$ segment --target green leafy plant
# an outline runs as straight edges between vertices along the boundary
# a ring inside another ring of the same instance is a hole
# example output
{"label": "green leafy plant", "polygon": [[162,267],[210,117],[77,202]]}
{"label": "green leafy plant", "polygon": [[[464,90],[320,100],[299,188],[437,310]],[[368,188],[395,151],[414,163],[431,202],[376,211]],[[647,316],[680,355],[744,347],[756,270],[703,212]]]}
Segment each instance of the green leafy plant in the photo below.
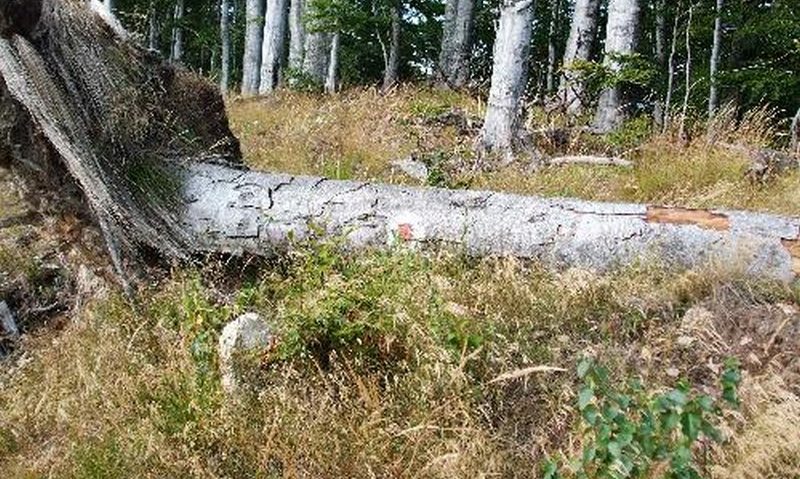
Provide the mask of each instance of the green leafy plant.
{"label": "green leafy plant", "polygon": [[[737,391],[741,378],[737,362],[728,361],[720,378],[722,391],[720,399],[696,392],[685,381],[681,381],[673,388],[665,392],[651,393],[638,381],[633,381],[624,388],[616,388],[610,383],[608,370],[590,358],[584,358],[578,363],[577,372],[582,384],[576,401],[580,414],[584,448],[581,455],[570,462],[568,468],[577,478],[640,478],[651,477],[655,470],[663,471],[663,477],[679,479],[701,478],[692,448],[701,441],[708,440],[719,442],[723,438],[714,423],[721,416],[724,406],[738,406],[739,402]],[[543,477],[550,479],[561,477],[559,464],[551,459],[543,467]]]}

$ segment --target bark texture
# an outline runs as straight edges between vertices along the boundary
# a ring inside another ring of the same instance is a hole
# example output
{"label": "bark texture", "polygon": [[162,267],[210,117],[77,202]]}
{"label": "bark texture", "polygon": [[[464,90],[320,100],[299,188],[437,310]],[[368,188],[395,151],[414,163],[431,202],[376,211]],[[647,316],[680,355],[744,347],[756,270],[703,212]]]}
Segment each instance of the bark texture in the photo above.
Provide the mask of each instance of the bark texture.
{"label": "bark texture", "polygon": [[220,24],[221,58],[220,89],[225,96],[229,90],[230,77],[231,43],[230,20],[230,4],[229,0],[221,0],[220,5]]}
{"label": "bark texture", "polygon": [[753,213],[675,209],[633,204],[607,204],[564,199],[548,199],[482,191],[428,189],[233,170],[215,165],[192,164],[184,171],[186,207],[185,222],[197,236],[200,247],[209,251],[262,254],[275,253],[291,246],[294,241],[315,236],[321,227],[326,235],[341,236],[350,248],[383,247],[400,242],[418,246],[447,245],[476,256],[507,255],[538,260],[557,267],[578,267],[603,271],[641,261],[656,261],[675,268],[692,268],[706,265],[739,268],[749,273],[790,280],[799,272],[800,220]]}
{"label": "bark texture", "polygon": [[[605,44],[605,53],[604,64],[614,72],[618,72],[622,67],[619,57],[634,54],[638,43],[638,32],[640,17],[640,0],[609,0],[608,17]],[[598,101],[598,105],[593,125],[595,130],[601,133],[612,131],[621,125],[625,118],[625,102],[621,85],[616,85],[603,90]]]}
{"label": "bark texture", "polygon": [[263,95],[271,93],[277,88],[279,80],[279,74],[285,48],[285,28],[287,21],[287,0],[267,0],[266,13],[264,25],[261,68],[259,93]]}
{"label": "bark texture", "polygon": [[328,69],[325,85],[325,89],[326,93],[333,94],[336,92],[338,85],[338,76],[339,54],[341,36],[339,32],[333,34],[330,53]]}
{"label": "bark texture", "polygon": [[159,35],[158,14],[155,3],[155,0],[151,0],[148,17],[148,46],[150,50],[158,51],[160,47]]}
{"label": "bark texture", "polygon": [[170,58],[173,63],[181,63],[183,55],[183,28],[182,23],[185,10],[184,0],[176,0],[173,18],[172,41]]}
{"label": "bark texture", "polygon": [[793,119],[791,126],[791,144],[792,150],[796,155],[800,155],[800,110],[799,108],[796,114]]}
{"label": "bark texture", "polygon": [[472,49],[475,0],[447,0],[445,7],[445,17],[443,25],[443,33],[438,68],[439,83],[454,88],[462,88],[466,86],[470,77],[470,58]]}
{"label": "bark texture", "polygon": [[263,37],[265,5],[264,0],[246,0],[246,12],[245,41],[242,68],[243,72],[242,87],[242,94],[246,96],[257,94],[259,89],[261,64],[262,57],[261,50],[263,41]]}
{"label": "bark texture", "polygon": [[327,72],[331,39],[329,34],[325,32],[307,32],[305,36],[305,52],[303,62],[303,72],[319,85],[323,85],[326,77]]}
{"label": "bark texture", "polygon": [[582,114],[585,101],[584,86],[576,73],[570,71],[569,67],[576,62],[589,61],[593,50],[597,33],[597,18],[600,4],[600,0],[576,0],[572,20],[563,60],[564,73],[561,78],[558,97],[563,103],[569,115],[576,116]]}
{"label": "bark texture", "polygon": [[290,0],[289,23],[289,57],[288,62],[289,68],[296,70],[300,70],[303,65],[305,38],[305,28],[303,22],[304,4],[304,0]]}
{"label": "bark texture", "polygon": [[391,88],[398,82],[399,74],[400,52],[401,21],[401,6],[399,2],[392,6],[391,16],[390,41],[389,50],[384,72],[383,89],[386,90]]}
{"label": "bark texture", "polygon": [[710,60],[710,87],[708,105],[708,115],[711,119],[715,114],[719,107],[719,95],[717,78],[718,74],[720,59],[722,36],[722,13],[724,6],[724,0],[716,0],[716,13],[713,38],[712,50]]}
{"label": "bark texture", "polygon": [[527,80],[528,59],[534,3],[530,0],[507,0],[502,6],[494,51],[494,59],[490,91],[485,119],[480,141],[483,148],[489,151],[510,151],[515,142],[520,125],[522,107],[521,102]]}

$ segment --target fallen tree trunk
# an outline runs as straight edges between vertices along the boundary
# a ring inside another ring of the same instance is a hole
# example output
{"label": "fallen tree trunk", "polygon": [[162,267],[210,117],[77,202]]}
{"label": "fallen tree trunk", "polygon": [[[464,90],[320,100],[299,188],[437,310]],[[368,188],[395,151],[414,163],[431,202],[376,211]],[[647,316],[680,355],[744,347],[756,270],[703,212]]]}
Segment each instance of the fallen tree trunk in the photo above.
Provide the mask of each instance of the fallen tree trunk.
{"label": "fallen tree trunk", "polygon": [[472,255],[508,255],[539,260],[557,267],[571,266],[604,270],[641,261],[655,261],[682,269],[715,264],[738,268],[747,273],[788,280],[800,273],[800,220],[747,212],[693,210],[632,204],[617,204],[543,198],[482,191],[431,189],[242,171],[206,164],[191,164],[182,173],[186,206],[184,221],[203,251],[264,254],[290,246],[293,242],[321,233],[341,237],[347,247],[387,246],[400,242],[415,245],[448,245]]}
{"label": "fallen tree trunk", "polygon": [[[340,237],[347,248],[382,247],[399,243],[418,246],[447,245],[472,255],[509,255],[537,260],[559,267],[573,266],[601,270],[651,260],[682,269],[718,264],[737,267],[750,274],[789,280],[800,272],[800,220],[755,213],[677,209],[631,204],[606,204],[563,199],[548,199],[490,192],[417,188],[253,172],[234,166],[192,160],[185,154],[179,162],[162,150],[110,149],[123,154],[124,163],[108,151],[116,142],[133,142],[132,137],[110,138],[104,129],[92,136],[91,120],[109,120],[102,108],[86,113],[84,85],[78,75],[82,70],[61,64],[60,50],[50,50],[5,29],[7,38],[0,38],[0,107],[25,110],[13,117],[28,124],[47,140],[86,198],[107,237],[113,254],[120,235],[132,246],[152,247],[171,259],[207,252],[274,254],[304,239],[321,235]],[[183,150],[196,156],[218,135],[230,141],[224,117],[215,128]],[[187,104],[171,112],[179,114],[178,123],[197,121],[193,103],[204,104],[208,99],[196,95],[183,97]],[[113,79],[128,79],[122,88],[136,90],[129,75],[105,72]],[[57,13],[73,19],[83,17],[74,7]],[[128,135],[122,124],[110,131]],[[21,135],[19,141],[31,141],[31,135]],[[13,154],[12,162],[27,161]],[[72,5],[66,0],[55,5]],[[225,149],[235,155],[234,146]]]}

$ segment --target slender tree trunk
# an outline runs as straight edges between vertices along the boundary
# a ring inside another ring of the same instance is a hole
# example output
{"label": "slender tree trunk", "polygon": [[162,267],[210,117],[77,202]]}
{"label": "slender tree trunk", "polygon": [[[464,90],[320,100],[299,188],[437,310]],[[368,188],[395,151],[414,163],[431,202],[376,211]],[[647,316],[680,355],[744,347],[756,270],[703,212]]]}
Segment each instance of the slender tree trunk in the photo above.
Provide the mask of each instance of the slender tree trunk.
{"label": "slender tree trunk", "polygon": [[230,20],[230,5],[229,0],[221,0],[220,5],[220,16],[221,58],[220,87],[222,94],[227,96],[230,86],[230,71],[231,49]]}
{"label": "slender tree trunk", "polygon": [[439,83],[443,86],[455,88],[463,88],[468,84],[470,77],[470,61],[472,45],[475,0],[448,0],[445,6],[445,18],[443,28],[443,36],[437,75]]}
{"label": "slender tree trunk", "polygon": [[259,93],[263,95],[271,93],[278,87],[279,74],[285,48],[285,27],[287,23],[287,0],[267,0],[266,13],[264,27]]}
{"label": "slender tree trunk", "polygon": [[442,40],[438,63],[437,80],[442,86],[454,86],[454,78],[453,65],[456,54],[456,19],[458,12],[459,0],[446,0],[444,16],[442,28]]}
{"label": "slender tree trunk", "polygon": [[[638,31],[640,19],[640,7],[639,0],[610,0],[608,10],[608,17],[605,47],[605,55],[604,64],[616,73],[623,67],[615,57],[634,54],[638,44]],[[623,91],[621,85],[618,84],[607,88],[601,93],[593,126],[596,131],[603,133],[612,131],[620,126],[625,119]]]}
{"label": "slender tree trunk", "polygon": [[555,91],[556,55],[556,30],[559,19],[560,0],[554,0],[551,5],[549,29],[548,30],[548,55],[547,70],[545,90],[545,95],[550,95]]}
{"label": "slender tree trunk", "polygon": [[397,1],[391,10],[391,27],[389,51],[384,73],[383,89],[387,90],[391,88],[398,82],[400,57],[400,41],[402,16],[401,9],[401,4]]}
{"label": "slender tree trunk", "polygon": [[533,14],[535,9],[533,0],[506,0],[502,5],[494,49],[494,60],[490,91],[485,119],[480,142],[482,148],[488,151],[499,151],[510,153],[520,127],[522,105],[521,101],[527,81],[529,51]]}
{"label": "slender tree trunk", "polygon": [[319,86],[324,86],[327,73],[331,39],[329,33],[323,32],[308,32],[305,36],[305,54],[303,62],[303,72],[307,75]]}
{"label": "slender tree trunk", "polygon": [[791,129],[791,144],[793,153],[800,156],[800,110],[799,108],[796,114],[793,119]]}
{"label": "slender tree trunk", "polygon": [[686,128],[689,101],[692,87],[691,83],[692,61],[691,36],[691,32],[693,17],[693,7],[690,7],[688,11],[688,18],[685,37],[686,54],[685,69],[685,91],[680,125],[679,130],[679,138],[684,142],[688,141],[688,138]]}
{"label": "slender tree trunk", "polygon": [[262,60],[261,50],[263,41],[264,19],[264,0],[246,0],[246,18],[244,50],[242,67],[243,71],[242,88],[242,94],[246,96],[254,95],[258,93],[260,82],[261,58]]}
{"label": "slender tree trunk", "polygon": [[577,116],[581,114],[585,105],[584,84],[577,75],[569,71],[569,67],[577,61],[590,61],[597,34],[597,19],[601,0],[576,0],[575,6],[569,35],[563,59],[563,64],[565,71],[561,78],[558,96],[559,101],[563,101],[567,111],[572,116]]}
{"label": "slender tree trunk", "polygon": [[303,65],[305,38],[305,28],[303,22],[304,4],[304,0],[291,0],[290,6],[289,19],[290,40],[289,49],[289,68],[296,70],[300,70]]}
{"label": "slender tree trunk", "polygon": [[183,28],[182,23],[185,9],[184,0],[176,0],[173,19],[172,42],[170,58],[172,62],[178,64],[182,62],[183,54]]}
{"label": "slender tree trunk", "polygon": [[[666,70],[666,20],[665,16],[666,12],[666,0],[657,0],[655,7],[655,52],[657,67],[660,72]],[[657,96],[653,109],[653,118],[654,124],[659,130],[663,127],[664,117],[664,106],[663,97]],[[656,95],[660,95],[660,90]]]}
{"label": "slender tree trunk", "polygon": [[332,38],[328,70],[325,85],[325,91],[330,94],[334,94],[337,90],[338,82],[337,73],[338,75],[339,52],[340,44],[340,32],[335,32]]}
{"label": "slender tree trunk", "polygon": [[150,50],[157,51],[160,49],[159,41],[160,33],[158,23],[158,12],[156,8],[155,0],[150,1],[149,15],[148,46]]}
{"label": "slender tree trunk", "polygon": [[663,120],[662,127],[662,133],[666,133],[670,126],[672,110],[672,99],[674,91],[675,67],[675,58],[677,51],[678,30],[680,14],[682,2],[679,2],[678,7],[676,11],[672,29],[672,35],[670,53],[668,60],[668,70],[667,89],[665,99]]}
{"label": "slender tree trunk", "polygon": [[714,117],[719,107],[718,78],[718,71],[719,67],[722,37],[722,13],[724,6],[724,0],[716,0],[716,13],[714,30],[712,51],[710,61],[710,88],[708,106],[708,113],[709,119]]}

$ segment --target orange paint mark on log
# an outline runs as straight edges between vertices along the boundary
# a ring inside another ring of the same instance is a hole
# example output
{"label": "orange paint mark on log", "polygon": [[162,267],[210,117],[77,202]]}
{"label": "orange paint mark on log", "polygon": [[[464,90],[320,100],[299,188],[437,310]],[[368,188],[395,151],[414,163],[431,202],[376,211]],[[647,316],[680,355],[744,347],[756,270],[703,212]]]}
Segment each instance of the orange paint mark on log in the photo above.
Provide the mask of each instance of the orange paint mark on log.
{"label": "orange paint mark on log", "polygon": [[685,225],[695,225],[703,228],[724,231],[730,229],[730,221],[726,215],[711,212],[706,210],[679,208],[672,208],[652,206],[647,207],[646,221],[653,223],[659,223]]}
{"label": "orange paint mark on log", "polygon": [[412,228],[410,224],[399,224],[398,227],[398,236],[404,241],[409,241],[413,239],[413,233]]}
{"label": "orange paint mark on log", "polygon": [[792,260],[792,270],[796,275],[800,276],[800,239],[783,239],[782,243],[789,253]]}

